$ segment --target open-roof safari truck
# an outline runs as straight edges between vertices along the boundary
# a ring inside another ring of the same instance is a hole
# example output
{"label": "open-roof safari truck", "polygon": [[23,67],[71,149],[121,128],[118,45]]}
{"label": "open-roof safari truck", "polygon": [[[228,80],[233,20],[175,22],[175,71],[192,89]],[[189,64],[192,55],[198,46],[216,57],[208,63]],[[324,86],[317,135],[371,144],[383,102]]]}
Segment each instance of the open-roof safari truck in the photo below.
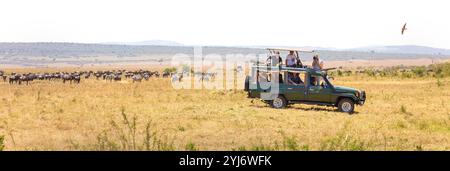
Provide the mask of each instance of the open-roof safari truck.
{"label": "open-roof safari truck", "polygon": [[[340,112],[353,113],[356,104],[361,105],[365,104],[366,96],[365,92],[354,88],[333,85],[327,77],[327,73],[328,69],[317,70],[302,64],[298,55],[300,52],[311,53],[314,51],[305,51],[297,49],[274,49],[268,48],[269,54],[268,59],[274,59],[275,56],[277,60],[267,60],[272,62],[264,64],[257,63],[252,66],[250,76],[247,76],[245,82],[245,89],[248,93],[248,98],[259,98],[270,105],[275,108],[285,108],[288,104],[298,103],[331,106],[337,107]],[[296,67],[287,67],[281,64],[274,64],[273,61],[278,61],[279,51],[294,51],[298,61]],[[296,82],[291,81],[296,79]]]}

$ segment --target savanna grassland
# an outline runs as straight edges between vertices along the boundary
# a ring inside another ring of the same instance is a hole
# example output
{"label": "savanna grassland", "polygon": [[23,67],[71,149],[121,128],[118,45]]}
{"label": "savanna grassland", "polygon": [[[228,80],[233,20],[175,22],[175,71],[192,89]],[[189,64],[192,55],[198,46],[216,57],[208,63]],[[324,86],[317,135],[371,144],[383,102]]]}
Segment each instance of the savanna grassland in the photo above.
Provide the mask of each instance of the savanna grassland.
{"label": "savanna grassland", "polygon": [[424,71],[423,75],[393,75],[367,72],[359,74],[334,73],[334,84],[358,88],[367,91],[367,100],[365,106],[357,106],[354,115],[337,112],[336,108],[296,104],[284,109],[272,109],[263,102],[246,98],[246,93],[241,90],[176,90],[171,87],[170,79],[155,78],[139,83],[132,83],[130,79],[111,83],[93,78],[87,80],[82,79],[80,84],[64,84],[60,81],[35,81],[29,86],[10,85],[6,82],[0,81],[0,136],[3,136],[3,150],[450,150],[450,77],[429,75]]}

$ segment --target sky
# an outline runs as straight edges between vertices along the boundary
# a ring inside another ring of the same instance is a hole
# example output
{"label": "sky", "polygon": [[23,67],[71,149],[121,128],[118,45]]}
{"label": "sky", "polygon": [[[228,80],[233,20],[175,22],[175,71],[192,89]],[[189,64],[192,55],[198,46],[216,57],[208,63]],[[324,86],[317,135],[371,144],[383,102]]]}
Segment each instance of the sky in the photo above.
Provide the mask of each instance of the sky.
{"label": "sky", "polygon": [[[1,0],[0,5],[0,42],[71,42],[88,43],[111,42],[132,42],[150,40],[169,40],[188,45],[254,46],[266,45],[287,46],[317,46],[322,47],[345,48],[385,45],[419,45],[450,49],[450,3],[443,0],[376,0],[372,1],[356,0],[312,0],[308,1],[292,0],[257,0],[253,1],[247,0]],[[406,21],[408,30],[401,36],[401,28]]]}

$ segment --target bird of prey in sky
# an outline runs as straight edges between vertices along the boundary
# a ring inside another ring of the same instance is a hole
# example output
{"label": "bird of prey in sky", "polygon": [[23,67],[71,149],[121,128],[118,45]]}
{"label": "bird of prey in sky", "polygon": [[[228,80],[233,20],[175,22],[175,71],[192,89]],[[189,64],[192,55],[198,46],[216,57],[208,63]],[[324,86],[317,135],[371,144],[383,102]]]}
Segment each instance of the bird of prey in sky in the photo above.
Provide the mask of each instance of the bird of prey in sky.
{"label": "bird of prey in sky", "polygon": [[406,22],[403,26],[401,33],[403,35],[405,31],[406,30],[407,30],[406,26]]}

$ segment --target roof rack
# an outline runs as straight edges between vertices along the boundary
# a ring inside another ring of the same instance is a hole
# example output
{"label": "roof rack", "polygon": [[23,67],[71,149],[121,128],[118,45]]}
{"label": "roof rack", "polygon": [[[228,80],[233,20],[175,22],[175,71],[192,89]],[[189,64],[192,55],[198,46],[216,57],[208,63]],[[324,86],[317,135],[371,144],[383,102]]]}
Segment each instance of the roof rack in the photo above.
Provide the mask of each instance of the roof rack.
{"label": "roof rack", "polygon": [[251,67],[257,70],[257,71],[264,72],[290,72],[295,73],[306,72],[310,73],[317,74],[321,75],[326,73],[326,72],[318,70],[315,70],[311,68],[299,68],[295,67],[277,66],[257,65],[255,65]]}
{"label": "roof rack", "polygon": [[312,50],[308,50],[297,48],[266,48],[266,50],[273,51],[294,51],[308,53],[313,53],[316,51]]}

